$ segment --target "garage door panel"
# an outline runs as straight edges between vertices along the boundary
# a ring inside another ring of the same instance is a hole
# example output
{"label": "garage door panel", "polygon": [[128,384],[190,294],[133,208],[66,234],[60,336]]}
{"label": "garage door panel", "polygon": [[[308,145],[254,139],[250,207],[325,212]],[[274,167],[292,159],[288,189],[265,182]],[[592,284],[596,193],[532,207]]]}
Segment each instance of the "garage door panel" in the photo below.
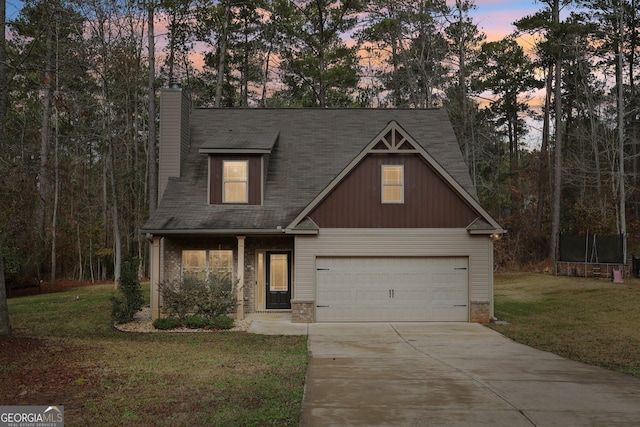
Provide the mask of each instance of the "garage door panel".
{"label": "garage door panel", "polygon": [[468,321],[468,258],[412,258],[318,257],[317,261],[316,293],[317,321]]}

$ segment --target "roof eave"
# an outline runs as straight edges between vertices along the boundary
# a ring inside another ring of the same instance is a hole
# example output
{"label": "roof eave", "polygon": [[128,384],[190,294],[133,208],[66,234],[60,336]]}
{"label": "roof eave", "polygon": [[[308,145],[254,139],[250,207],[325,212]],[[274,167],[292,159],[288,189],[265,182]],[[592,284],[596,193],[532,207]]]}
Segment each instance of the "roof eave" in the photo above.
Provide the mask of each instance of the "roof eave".
{"label": "roof eave", "polygon": [[497,229],[493,229],[473,230],[466,230],[472,235],[488,235],[505,234],[506,232],[505,230],[500,228],[501,229],[495,228]]}
{"label": "roof eave", "polygon": [[289,228],[285,228],[287,229],[284,229],[284,233],[290,235],[317,235],[319,234],[319,230],[311,230],[307,229],[303,230]]}
{"label": "roof eave", "polygon": [[139,233],[155,236],[194,236],[198,235],[201,236],[226,235],[224,236],[233,235],[257,235],[261,236],[274,235],[281,235],[285,233],[284,228],[277,228],[275,229],[168,229],[141,229]]}
{"label": "roof eave", "polygon": [[225,149],[203,148],[199,148],[199,153],[202,154],[228,155],[253,154],[270,154],[272,150],[266,149]]}

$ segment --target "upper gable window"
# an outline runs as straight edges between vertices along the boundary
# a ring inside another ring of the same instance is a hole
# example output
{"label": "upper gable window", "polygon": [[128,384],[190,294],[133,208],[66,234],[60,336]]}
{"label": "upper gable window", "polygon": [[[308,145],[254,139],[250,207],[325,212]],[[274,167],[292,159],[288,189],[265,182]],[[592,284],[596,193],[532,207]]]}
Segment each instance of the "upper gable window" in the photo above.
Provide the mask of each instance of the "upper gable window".
{"label": "upper gable window", "polygon": [[248,161],[244,160],[225,160],[223,163],[223,187],[222,191],[223,195],[223,203],[248,203]]}
{"label": "upper gable window", "polygon": [[401,165],[382,165],[382,203],[404,203],[404,167]]}

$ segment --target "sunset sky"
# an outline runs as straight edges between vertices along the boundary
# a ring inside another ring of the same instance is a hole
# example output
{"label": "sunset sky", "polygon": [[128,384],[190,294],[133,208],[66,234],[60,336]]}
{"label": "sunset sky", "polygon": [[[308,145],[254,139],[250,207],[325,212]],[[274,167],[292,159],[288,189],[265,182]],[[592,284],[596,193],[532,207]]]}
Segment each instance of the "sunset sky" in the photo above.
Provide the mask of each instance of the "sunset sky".
{"label": "sunset sky", "polygon": [[[533,0],[526,1],[516,0],[475,0],[477,8],[472,14],[474,21],[478,26],[480,30],[486,34],[488,41],[498,40],[510,33],[516,28],[511,24],[525,16],[530,15],[543,8],[544,5]],[[446,3],[451,4],[451,0]]]}
{"label": "sunset sky", "polygon": [[[495,40],[499,39],[513,31],[512,23],[516,20],[520,18],[533,13],[542,8],[543,4],[532,0],[476,0],[475,2],[477,9],[473,12],[474,20],[478,25],[487,35],[488,40]],[[7,19],[11,20],[16,18],[19,10],[22,6],[24,2],[17,0],[6,0],[7,15]],[[447,0],[447,4],[452,4],[455,0]]]}

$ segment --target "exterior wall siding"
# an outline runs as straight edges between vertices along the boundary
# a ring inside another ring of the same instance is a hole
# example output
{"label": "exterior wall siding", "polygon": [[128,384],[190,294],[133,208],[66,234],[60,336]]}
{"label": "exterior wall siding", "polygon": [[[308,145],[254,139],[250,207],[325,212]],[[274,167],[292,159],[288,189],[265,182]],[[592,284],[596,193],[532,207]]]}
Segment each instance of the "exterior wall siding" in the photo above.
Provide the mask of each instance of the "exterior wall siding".
{"label": "exterior wall siding", "polygon": [[464,229],[321,229],[317,236],[296,236],[294,273],[296,285],[296,300],[316,300],[315,289],[316,271],[315,260],[317,256],[446,256],[456,257],[465,256],[469,258],[469,302],[492,303],[493,273],[491,262],[492,243],[488,235],[471,235]]}
{"label": "exterior wall siding", "polygon": [[190,126],[189,122],[190,104],[188,98],[184,96],[182,90],[176,89],[163,89],[160,98],[159,160],[158,191],[158,198],[161,199],[167,184],[170,177],[179,177],[181,173],[181,160],[184,159],[189,150],[190,144]]}
{"label": "exterior wall siding", "polygon": [[[465,228],[479,215],[417,154],[369,154],[309,215],[320,228]],[[404,165],[404,203],[390,204],[381,204],[381,165]]]}

